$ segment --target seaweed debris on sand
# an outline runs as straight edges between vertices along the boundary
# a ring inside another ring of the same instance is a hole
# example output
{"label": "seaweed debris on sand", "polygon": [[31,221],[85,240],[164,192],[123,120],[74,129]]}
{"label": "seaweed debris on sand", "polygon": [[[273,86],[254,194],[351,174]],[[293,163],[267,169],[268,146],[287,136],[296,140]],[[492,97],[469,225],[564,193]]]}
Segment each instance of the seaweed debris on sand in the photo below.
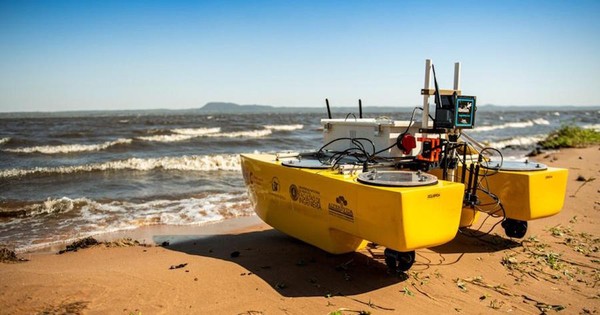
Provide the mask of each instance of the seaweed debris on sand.
{"label": "seaweed debris on sand", "polygon": [[118,247],[141,246],[149,246],[131,238],[124,238],[111,241],[107,241],[101,242],[92,237],[87,237],[76,241],[66,246],[66,249],[58,251],[58,254],[62,254],[64,253],[73,251],[74,252],[78,251],[78,250],[100,245],[104,245],[106,247]]}
{"label": "seaweed debris on sand", "polygon": [[16,253],[12,250],[7,247],[0,245],[0,262],[5,263],[15,263],[27,261],[29,260],[22,258],[18,257]]}

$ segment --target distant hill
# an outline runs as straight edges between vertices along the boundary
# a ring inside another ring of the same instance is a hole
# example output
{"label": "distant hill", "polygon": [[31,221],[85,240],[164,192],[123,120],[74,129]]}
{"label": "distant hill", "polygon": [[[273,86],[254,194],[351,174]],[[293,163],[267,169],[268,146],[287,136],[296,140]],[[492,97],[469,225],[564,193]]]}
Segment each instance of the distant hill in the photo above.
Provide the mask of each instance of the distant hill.
{"label": "distant hill", "polygon": [[267,105],[240,105],[235,103],[225,102],[209,102],[199,109],[199,111],[207,112],[230,113],[242,112],[246,113],[253,112],[271,112],[276,111],[275,107]]}
{"label": "distant hill", "polygon": [[[326,106],[318,107],[284,107],[265,105],[240,105],[235,103],[225,102],[210,102],[195,111],[202,113],[322,113],[327,114]],[[412,111],[413,107],[405,107],[367,106],[363,106],[363,113],[383,113],[404,112],[408,112]],[[331,113],[344,113],[344,115],[351,113],[358,115],[358,106],[354,107],[339,107],[331,106]]]}
{"label": "distant hill", "polygon": [[[229,102],[210,102],[199,108],[183,109],[173,110],[165,109],[131,110],[118,110],[100,111],[96,110],[82,111],[40,112],[14,112],[0,113],[0,119],[21,118],[56,117],[83,117],[106,116],[163,115],[214,114],[253,114],[276,113],[316,113],[326,117],[327,113],[325,105],[317,107],[292,107],[261,105],[241,105]],[[487,104],[478,106],[478,112],[490,112],[501,111],[508,112],[531,111],[595,111],[600,110],[600,106],[504,106]],[[373,117],[373,114],[381,114],[402,113],[411,112],[415,106],[363,106],[363,112],[365,117]],[[358,106],[332,106],[331,110],[333,118],[342,118],[351,113],[358,117]],[[435,105],[431,105],[431,111],[434,111]]]}
{"label": "distant hill", "polygon": [[[264,105],[240,105],[235,103],[225,102],[210,102],[200,108],[193,111],[204,113],[297,113],[326,113],[326,107],[283,107]],[[478,111],[486,112],[501,111],[559,111],[584,110],[600,110],[600,106],[573,106],[569,105],[561,106],[533,106],[529,105],[525,106],[512,105],[510,106],[486,104],[477,106]],[[370,113],[384,113],[411,112],[415,107],[403,106],[363,106],[363,111],[365,114]],[[341,107],[331,106],[332,113],[343,113],[344,115],[350,113],[358,114],[358,106],[354,107]],[[430,110],[435,111],[435,105],[431,103]]]}

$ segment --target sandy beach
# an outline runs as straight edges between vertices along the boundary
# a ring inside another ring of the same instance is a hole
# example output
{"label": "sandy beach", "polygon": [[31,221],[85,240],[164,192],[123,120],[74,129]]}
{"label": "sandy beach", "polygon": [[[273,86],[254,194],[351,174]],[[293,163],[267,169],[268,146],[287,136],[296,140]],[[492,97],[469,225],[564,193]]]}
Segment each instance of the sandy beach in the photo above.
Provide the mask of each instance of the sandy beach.
{"label": "sandy beach", "polygon": [[[57,247],[40,253],[20,254],[27,262],[0,263],[0,314],[328,314],[339,310],[341,314],[476,314],[504,313],[525,314],[592,314],[600,312],[600,180],[593,180],[600,177],[600,148],[596,146],[583,149],[564,149],[558,152],[541,154],[533,159],[551,166],[569,168],[569,177],[565,205],[560,215],[529,222],[528,234],[521,240],[510,240],[499,225],[487,236],[475,238],[459,233],[452,242],[434,248],[417,250],[416,263],[404,277],[387,274],[382,257],[383,247],[345,255],[331,255],[273,230],[254,216],[201,227],[148,227],[125,233],[105,236],[104,241],[130,237],[148,245],[97,246],[57,255]],[[487,231],[498,219],[488,219],[480,230]]]}

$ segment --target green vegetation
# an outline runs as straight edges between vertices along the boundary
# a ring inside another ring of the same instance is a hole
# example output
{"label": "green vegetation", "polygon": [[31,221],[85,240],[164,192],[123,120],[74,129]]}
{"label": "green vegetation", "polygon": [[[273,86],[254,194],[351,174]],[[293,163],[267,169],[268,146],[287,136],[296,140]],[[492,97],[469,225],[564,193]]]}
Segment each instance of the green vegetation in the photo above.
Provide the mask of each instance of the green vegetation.
{"label": "green vegetation", "polygon": [[584,147],[589,145],[600,144],[600,132],[593,129],[585,129],[580,127],[564,126],[562,128],[549,134],[547,138],[539,143],[544,149],[570,148],[577,147]]}

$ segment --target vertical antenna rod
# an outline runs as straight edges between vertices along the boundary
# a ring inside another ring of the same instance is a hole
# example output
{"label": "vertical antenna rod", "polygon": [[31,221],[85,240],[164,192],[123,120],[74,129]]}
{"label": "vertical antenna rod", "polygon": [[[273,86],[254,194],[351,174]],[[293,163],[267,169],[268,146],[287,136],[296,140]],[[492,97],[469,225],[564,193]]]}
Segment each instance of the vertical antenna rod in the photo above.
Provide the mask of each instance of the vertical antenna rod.
{"label": "vertical antenna rod", "polygon": [[327,98],[326,99],[326,104],[328,116],[329,120],[330,119],[332,118],[330,108],[329,102]]}
{"label": "vertical antenna rod", "polygon": [[[429,96],[427,92],[423,97],[423,103],[422,120],[422,124],[421,128],[428,128],[429,118]],[[430,86],[430,78],[431,66],[432,62],[431,59],[426,59],[424,89],[428,90]]]}
{"label": "vertical antenna rod", "polygon": [[454,90],[456,91],[460,90],[460,80],[461,70],[461,66],[460,62],[456,62],[455,64],[454,71]]}
{"label": "vertical antenna rod", "polygon": [[434,95],[436,104],[441,107],[442,105],[441,97],[439,88],[438,83],[436,77],[435,67],[432,64],[432,68],[434,79],[435,94]]}
{"label": "vertical antenna rod", "polygon": [[359,118],[363,119],[361,118],[363,118],[362,111],[362,102],[360,98],[359,100]]}

